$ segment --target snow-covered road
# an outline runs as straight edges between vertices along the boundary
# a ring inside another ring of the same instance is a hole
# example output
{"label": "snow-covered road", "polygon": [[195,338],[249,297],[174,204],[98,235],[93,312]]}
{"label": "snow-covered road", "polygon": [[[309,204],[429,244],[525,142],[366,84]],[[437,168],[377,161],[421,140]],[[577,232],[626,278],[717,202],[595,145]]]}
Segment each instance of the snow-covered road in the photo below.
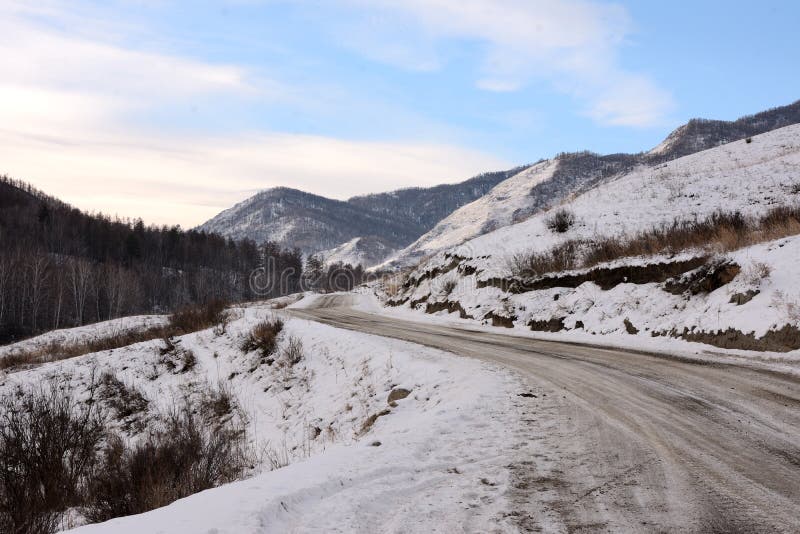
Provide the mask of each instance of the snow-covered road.
{"label": "snow-covered road", "polygon": [[800,528],[800,381],[795,374],[731,364],[544,341],[465,328],[410,321],[351,308],[354,297],[334,295],[317,299],[312,306],[291,311],[294,315],[338,327],[414,342],[502,365],[523,374],[533,393],[525,419],[528,438],[517,461],[510,464],[515,512],[525,518],[519,526],[548,531],[635,532],[797,532]]}

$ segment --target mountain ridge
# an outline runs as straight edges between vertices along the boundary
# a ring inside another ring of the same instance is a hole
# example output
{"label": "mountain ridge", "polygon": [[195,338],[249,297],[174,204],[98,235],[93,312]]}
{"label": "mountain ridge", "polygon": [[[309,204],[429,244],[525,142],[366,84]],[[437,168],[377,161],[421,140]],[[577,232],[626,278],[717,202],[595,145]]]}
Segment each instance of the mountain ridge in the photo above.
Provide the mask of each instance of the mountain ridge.
{"label": "mountain ridge", "polygon": [[[197,228],[236,239],[251,239],[257,242],[271,240],[285,247],[297,247],[306,255],[332,250],[357,238],[372,237],[367,243],[378,244],[388,252],[406,246],[435,225],[439,220],[458,207],[482,196],[498,183],[525,168],[521,166],[509,170],[481,174],[457,184],[442,184],[428,188],[414,187],[338,200],[283,186],[266,189],[224,211]],[[365,257],[371,257],[372,253],[368,251]]]}
{"label": "mountain ridge", "polygon": [[[744,116],[733,121],[693,119],[672,131],[658,146],[649,151],[631,154],[621,153],[602,155],[589,151],[561,153],[548,161],[556,165],[549,176],[530,175],[529,188],[522,179],[534,166],[498,185],[483,198],[461,207],[443,219],[433,228],[410,245],[389,258],[383,265],[390,267],[401,267],[413,265],[418,259],[506,225],[523,221],[532,216],[557,205],[568,198],[585,192],[607,181],[631,172],[640,167],[654,168],[679,158],[795,124],[800,123],[800,100],[791,104]],[[507,202],[500,195],[500,200],[489,205],[484,201],[513,181],[514,193],[518,196],[514,202]]]}
{"label": "mountain ridge", "polygon": [[[396,266],[409,265],[419,258],[458,242],[442,238],[449,232],[455,232],[460,240],[466,240],[505,225],[519,222],[604,182],[643,166],[654,167],[679,158],[800,122],[800,100],[791,104],[770,109],[730,121],[703,119],[693,119],[669,133],[662,143],[646,152],[603,155],[588,151],[558,154],[554,158],[504,171],[484,173],[460,183],[439,185],[427,188],[413,187],[382,193],[356,196],[346,200],[335,200],[285,187],[272,188],[261,192],[219,214],[197,228],[236,239],[272,240],[284,247],[297,247],[306,255],[337,250],[358,238],[364,238],[362,256],[377,264]],[[547,176],[540,176],[530,170],[545,161],[554,165]],[[475,229],[471,234],[458,227],[460,218],[469,220]],[[483,213],[464,215],[470,208],[485,209]],[[494,190],[509,180],[516,180],[512,187],[507,183],[504,191]],[[380,254],[390,254],[389,262],[380,262]],[[433,247],[420,246],[432,240],[440,244]],[[531,183],[525,186],[526,172]]]}

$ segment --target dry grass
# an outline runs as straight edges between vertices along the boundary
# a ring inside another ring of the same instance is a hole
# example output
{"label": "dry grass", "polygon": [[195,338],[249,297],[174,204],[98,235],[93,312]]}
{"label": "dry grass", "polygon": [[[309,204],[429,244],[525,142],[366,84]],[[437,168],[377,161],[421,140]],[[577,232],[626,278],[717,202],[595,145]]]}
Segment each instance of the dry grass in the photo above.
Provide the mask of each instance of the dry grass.
{"label": "dry grass", "polygon": [[85,340],[68,343],[52,342],[46,345],[26,350],[12,352],[0,360],[0,370],[6,370],[35,365],[72,358],[96,352],[116,349],[138,343],[161,338],[166,335],[167,327],[152,327],[144,329],[113,333],[106,336],[100,336]]}
{"label": "dry grass", "polygon": [[172,335],[191,333],[225,323],[227,302],[215,300],[202,304],[184,307],[172,314],[170,318],[170,328],[176,333]]}
{"label": "dry grass", "polygon": [[15,351],[0,359],[0,371],[38,365],[45,363],[73,358],[96,352],[116,349],[156,339],[168,339],[223,324],[226,320],[225,304],[219,300],[202,305],[183,308],[171,316],[169,325],[111,333],[104,336],[97,336],[87,340],[80,340],[68,343],[54,342],[38,347],[19,351]]}
{"label": "dry grass", "polygon": [[279,318],[272,318],[261,322],[254,327],[241,346],[242,352],[247,353],[254,351],[258,351],[262,357],[267,357],[273,354],[277,347],[277,338],[283,329],[284,325],[283,321]]}
{"label": "dry grass", "polygon": [[630,238],[608,238],[596,241],[586,241],[570,240],[546,252],[525,253],[514,256],[510,261],[509,269],[514,276],[521,278],[534,278],[545,274],[580,268],[587,268],[627,257],[648,256],[659,254],[674,254],[694,249],[717,253],[731,251],[755,244],[800,234],[800,206],[784,206],[772,210],[759,219],[748,219],[739,212],[717,212],[702,220],[676,220],[671,223],[638,234]]}

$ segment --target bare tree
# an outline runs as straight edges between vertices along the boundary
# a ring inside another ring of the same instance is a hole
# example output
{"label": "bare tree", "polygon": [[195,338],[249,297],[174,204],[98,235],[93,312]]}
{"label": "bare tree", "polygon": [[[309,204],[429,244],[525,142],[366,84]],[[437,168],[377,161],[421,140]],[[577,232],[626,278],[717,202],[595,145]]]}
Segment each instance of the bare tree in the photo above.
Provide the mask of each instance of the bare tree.
{"label": "bare tree", "polygon": [[67,264],[68,277],[75,307],[75,323],[78,325],[84,324],[84,314],[92,279],[92,266],[88,261],[80,259],[70,259]]}
{"label": "bare tree", "polygon": [[31,325],[34,332],[38,327],[38,318],[40,307],[44,298],[47,287],[47,279],[49,275],[50,260],[45,254],[40,254],[32,253],[26,258],[27,276],[30,288],[29,298],[31,318]]}
{"label": "bare tree", "polygon": [[9,299],[10,287],[9,288],[13,267],[11,258],[4,257],[0,257],[0,325],[3,324],[6,312],[7,303]]}

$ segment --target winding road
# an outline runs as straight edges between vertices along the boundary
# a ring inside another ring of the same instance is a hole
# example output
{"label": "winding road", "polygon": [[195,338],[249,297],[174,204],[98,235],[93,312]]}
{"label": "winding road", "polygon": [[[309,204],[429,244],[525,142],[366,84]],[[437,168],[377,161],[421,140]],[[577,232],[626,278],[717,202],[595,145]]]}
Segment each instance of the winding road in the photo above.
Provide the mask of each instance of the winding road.
{"label": "winding road", "polygon": [[405,340],[502,365],[519,373],[528,384],[529,407],[524,424],[527,446],[520,448],[519,458],[509,466],[513,481],[512,499],[520,508],[515,512],[521,530],[577,532],[800,532],[800,380],[795,376],[733,364],[711,363],[657,355],[538,340],[502,333],[433,324],[356,311],[347,294],[319,297],[312,308],[288,310],[292,315],[337,327]]}

